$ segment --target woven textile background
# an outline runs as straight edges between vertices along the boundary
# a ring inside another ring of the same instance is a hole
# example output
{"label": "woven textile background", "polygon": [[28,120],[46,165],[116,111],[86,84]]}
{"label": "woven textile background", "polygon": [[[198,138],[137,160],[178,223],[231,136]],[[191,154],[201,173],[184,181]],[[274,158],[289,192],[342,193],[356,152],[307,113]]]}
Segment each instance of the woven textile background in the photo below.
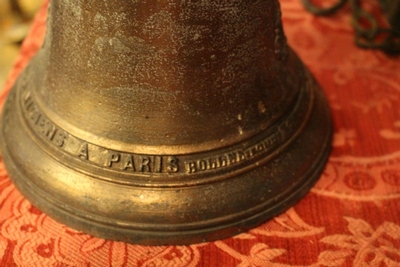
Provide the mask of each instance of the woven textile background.
{"label": "woven textile background", "polygon": [[[73,230],[54,221],[38,210],[22,197],[10,181],[2,163],[0,161],[0,266],[100,266],[137,266],[206,267],[217,266],[316,267],[353,266],[400,267],[400,58],[391,58],[380,52],[363,50],[353,46],[353,30],[350,24],[350,11],[347,7],[331,17],[325,18],[315,17],[304,11],[299,0],[281,0],[284,24],[288,42],[314,74],[328,97],[333,114],[334,132],[333,150],[327,166],[319,182],[302,201],[282,215],[248,232],[235,237],[214,242],[188,246],[147,247],[103,240]],[[2,103],[19,73],[40,46],[45,32],[46,6],[39,13],[29,36],[24,43],[19,57],[5,87],[1,92],[0,99]]]}

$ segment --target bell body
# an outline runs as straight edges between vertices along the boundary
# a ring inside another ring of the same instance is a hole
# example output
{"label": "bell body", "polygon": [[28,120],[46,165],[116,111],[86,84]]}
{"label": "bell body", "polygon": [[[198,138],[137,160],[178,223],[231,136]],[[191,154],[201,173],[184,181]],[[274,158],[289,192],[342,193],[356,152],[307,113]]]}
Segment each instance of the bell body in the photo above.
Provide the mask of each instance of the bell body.
{"label": "bell body", "polygon": [[21,75],[9,95],[2,113],[1,145],[4,161],[14,183],[33,204],[57,220],[72,227],[100,237],[148,245],[187,244],[213,240],[237,234],[261,223],[285,210],[305,195],[320,175],[329,153],[331,129],[328,105],[315,81],[286,43],[281,24],[278,1],[203,0],[133,1],[54,1],[50,3],[47,33],[43,46]]}

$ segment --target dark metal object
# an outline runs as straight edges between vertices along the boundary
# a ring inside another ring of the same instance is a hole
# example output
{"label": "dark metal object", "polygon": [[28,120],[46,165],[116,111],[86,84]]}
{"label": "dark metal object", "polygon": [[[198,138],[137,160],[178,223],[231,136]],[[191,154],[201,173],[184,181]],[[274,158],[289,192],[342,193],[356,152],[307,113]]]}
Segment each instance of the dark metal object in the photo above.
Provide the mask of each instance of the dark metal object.
{"label": "dark metal object", "polygon": [[359,46],[363,48],[379,49],[388,54],[396,54],[400,53],[400,1],[396,0],[378,0],[385,14],[390,25],[390,27],[386,28],[379,25],[378,20],[374,15],[362,8],[359,0],[339,0],[329,8],[321,8],[313,4],[312,0],[302,0],[303,4],[308,11],[316,15],[330,15],[334,13],[339,9],[349,2],[352,9],[352,24],[355,30],[355,43]]}
{"label": "dark metal object", "polygon": [[54,0],[49,7],[48,30],[43,47],[17,81],[6,102],[2,113],[1,146],[3,159],[16,186],[36,206],[54,218],[72,227],[100,237],[147,245],[188,244],[218,239],[234,235],[253,227],[284,211],[304,196],[320,175],[328,156],[331,138],[331,123],[328,105],[318,85],[286,43],[281,24],[278,1],[181,1],[115,1]]}
{"label": "dark metal object", "polygon": [[400,1],[396,0],[381,0],[381,5],[383,9],[386,14],[393,31],[399,36],[400,36]]}

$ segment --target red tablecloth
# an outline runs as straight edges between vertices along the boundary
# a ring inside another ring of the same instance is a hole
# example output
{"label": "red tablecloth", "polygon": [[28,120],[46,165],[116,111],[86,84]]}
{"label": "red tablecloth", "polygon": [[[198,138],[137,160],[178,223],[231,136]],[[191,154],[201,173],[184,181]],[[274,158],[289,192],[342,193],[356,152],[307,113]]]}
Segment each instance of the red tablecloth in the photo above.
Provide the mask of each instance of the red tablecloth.
{"label": "red tablecloth", "polygon": [[[299,0],[281,0],[285,30],[289,43],[315,75],[326,93],[332,110],[335,128],[333,150],[326,169],[318,183],[300,203],[282,215],[244,234],[225,240],[189,246],[146,247],[99,239],[73,230],[54,221],[38,210],[22,197],[10,181],[2,163],[0,165],[0,266],[186,266],[238,266],[242,267],[255,266],[288,267],[297,266],[377,266],[400,267],[400,62],[400,58],[390,58],[380,52],[363,50],[353,46],[353,30],[350,25],[350,13],[348,8],[329,18],[318,18],[304,11]],[[1,104],[18,75],[41,44],[45,29],[46,9],[42,8],[37,18],[29,36],[23,45],[20,56],[0,96]]]}

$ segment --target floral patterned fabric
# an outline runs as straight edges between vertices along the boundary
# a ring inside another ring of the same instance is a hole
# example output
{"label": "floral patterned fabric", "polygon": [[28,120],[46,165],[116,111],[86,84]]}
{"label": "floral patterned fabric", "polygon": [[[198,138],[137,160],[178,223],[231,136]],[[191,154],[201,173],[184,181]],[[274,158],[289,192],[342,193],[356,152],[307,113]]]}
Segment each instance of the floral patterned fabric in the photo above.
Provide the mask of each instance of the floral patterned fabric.
{"label": "floral patterned fabric", "polygon": [[[111,266],[115,267],[130,266],[204,267],[215,266],[319,267],[350,266],[395,267],[400,265],[400,58],[389,58],[381,52],[361,50],[353,45],[353,30],[350,24],[350,11],[345,8],[332,17],[325,18],[315,17],[304,10],[299,0],[281,0],[284,24],[288,42],[314,74],[324,90],[329,100],[334,120],[334,135],[333,150],[326,169],[318,183],[302,201],[285,213],[250,231],[235,237],[214,242],[187,246],[148,247],[103,240],[76,231],[54,221],[41,212],[24,199],[11,183],[2,163],[0,161],[0,266]],[[29,36],[23,45],[21,53],[0,97],[2,103],[19,73],[40,46],[45,31],[46,7],[42,7]]]}

